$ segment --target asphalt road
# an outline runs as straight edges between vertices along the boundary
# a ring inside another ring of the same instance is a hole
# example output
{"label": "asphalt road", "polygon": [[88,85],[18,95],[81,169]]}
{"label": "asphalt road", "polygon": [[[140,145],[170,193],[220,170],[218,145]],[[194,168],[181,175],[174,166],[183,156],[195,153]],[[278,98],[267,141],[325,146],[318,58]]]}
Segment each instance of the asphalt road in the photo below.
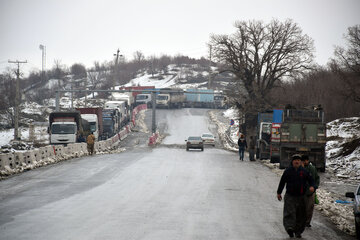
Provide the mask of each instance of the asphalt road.
{"label": "asphalt road", "polygon": [[[187,136],[209,131],[215,133],[215,126],[208,120],[205,109],[157,110],[157,121],[159,130],[167,136],[159,147],[150,148],[146,145],[148,133],[134,132],[121,145],[128,149],[122,153],[84,157],[28,171],[0,182],[0,239],[37,239],[63,240],[68,239],[80,240],[99,239],[164,239],[168,240],[177,239],[288,239],[282,225],[282,213],[283,203],[276,200],[276,190],[279,178],[266,167],[257,162],[239,161],[236,153],[223,150],[218,142],[216,147],[206,147],[204,152],[197,150],[185,151],[184,144]],[[307,229],[303,235],[304,239],[355,239],[337,231],[331,222],[315,212],[312,229]],[[147,115],[145,120],[149,126],[151,117]]]}

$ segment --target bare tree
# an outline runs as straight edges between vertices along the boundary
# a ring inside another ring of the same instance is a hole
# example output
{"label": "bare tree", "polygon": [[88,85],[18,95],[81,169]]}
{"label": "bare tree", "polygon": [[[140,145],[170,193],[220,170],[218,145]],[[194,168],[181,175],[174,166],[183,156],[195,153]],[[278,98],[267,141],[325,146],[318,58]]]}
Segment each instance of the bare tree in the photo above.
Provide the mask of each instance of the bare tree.
{"label": "bare tree", "polygon": [[341,82],[345,87],[341,94],[347,98],[351,99],[356,102],[360,102],[360,25],[356,25],[348,28],[348,32],[345,38],[347,41],[347,48],[339,47],[339,46],[335,48],[335,59],[332,60],[330,66],[333,71],[339,76]]}
{"label": "bare tree", "polygon": [[53,77],[57,79],[61,79],[66,75],[66,71],[65,68],[66,68],[62,63],[61,65],[61,60],[56,59],[55,61],[54,59],[54,63],[52,71],[53,73]]}
{"label": "bare tree", "polygon": [[82,64],[76,63],[72,65],[70,69],[72,74],[74,75],[75,79],[79,79],[84,78],[87,76],[87,72],[85,66]]}
{"label": "bare tree", "polygon": [[236,97],[235,102],[243,111],[249,111],[248,107],[254,111],[258,111],[271,105],[268,95],[271,89],[275,88],[283,79],[301,74],[304,70],[309,68],[312,61],[314,48],[313,41],[310,37],[303,33],[299,26],[291,20],[286,20],[284,23],[277,20],[273,20],[268,24],[258,21],[239,21],[235,23],[236,31],[233,35],[211,35],[210,42],[214,59],[223,66],[223,72],[228,71],[232,72],[236,77],[231,87],[236,91],[232,91]]}
{"label": "bare tree", "polygon": [[14,122],[15,94],[15,83],[14,79],[15,77],[11,69],[7,69],[3,74],[0,74],[0,83],[2,84],[2,88],[0,90],[0,109],[1,117],[0,119],[5,120],[6,124],[10,126],[14,126]]}
{"label": "bare tree", "polygon": [[135,53],[134,51],[133,58],[134,56],[134,61],[140,65],[145,61],[145,57],[143,53],[140,51],[136,51]]}

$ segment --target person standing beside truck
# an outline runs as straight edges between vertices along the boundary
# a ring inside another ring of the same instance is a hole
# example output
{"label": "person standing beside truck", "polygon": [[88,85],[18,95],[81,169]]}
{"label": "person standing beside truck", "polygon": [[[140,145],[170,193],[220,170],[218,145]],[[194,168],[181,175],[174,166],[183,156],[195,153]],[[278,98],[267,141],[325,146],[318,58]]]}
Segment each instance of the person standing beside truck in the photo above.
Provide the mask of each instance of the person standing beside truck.
{"label": "person standing beside truck", "polygon": [[320,179],[316,169],[309,161],[309,156],[307,155],[302,155],[302,159],[303,166],[309,173],[312,177],[314,181],[314,187],[315,191],[311,192],[308,187],[305,195],[306,215],[306,221],[305,226],[307,227],[311,227],[311,221],[313,213],[315,201],[315,192],[318,187],[320,182]]}
{"label": "person standing beside truck", "polygon": [[247,147],[247,143],[245,138],[243,134],[241,134],[239,140],[238,138],[239,154],[240,160],[243,161],[244,159],[244,152]]}
{"label": "person standing beside truck", "polygon": [[304,196],[306,192],[306,188],[308,187],[310,192],[314,192],[314,180],[306,170],[306,169],[301,166],[301,155],[297,154],[292,156],[292,162],[291,166],[284,171],[278,186],[277,193],[277,198],[280,202],[282,198],[281,194],[286,183],[286,192],[284,198],[283,223],[285,229],[291,238],[294,237],[294,233],[297,238],[301,238],[301,235],[305,228],[306,217],[306,213],[305,202]]}
{"label": "person standing beside truck", "polygon": [[92,133],[88,135],[87,139],[86,143],[87,141],[87,148],[90,155],[93,155],[94,151],[95,135],[94,137],[93,132],[90,132]]}
{"label": "person standing beside truck", "polygon": [[254,155],[255,153],[256,141],[254,137],[252,136],[250,136],[249,151],[249,157],[250,161],[255,161]]}

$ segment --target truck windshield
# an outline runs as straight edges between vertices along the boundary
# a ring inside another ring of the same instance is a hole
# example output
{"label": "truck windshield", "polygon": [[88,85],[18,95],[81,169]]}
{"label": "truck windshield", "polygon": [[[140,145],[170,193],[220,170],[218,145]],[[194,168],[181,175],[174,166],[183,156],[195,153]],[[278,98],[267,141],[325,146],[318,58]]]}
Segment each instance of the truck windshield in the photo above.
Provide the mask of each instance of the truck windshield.
{"label": "truck windshield", "polygon": [[96,130],[96,122],[91,122],[90,125],[90,130],[91,132],[95,132]]}
{"label": "truck windshield", "polygon": [[103,125],[110,126],[114,123],[113,122],[111,118],[103,118]]}
{"label": "truck windshield", "polygon": [[51,128],[51,133],[54,134],[75,134],[76,132],[76,126],[71,124],[53,124]]}
{"label": "truck windshield", "polygon": [[137,95],[136,99],[139,100],[144,100],[148,98],[148,96],[146,95]]}
{"label": "truck windshield", "polygon": [[164,95],[166,96],[162,95],[158,95],[157,98],[159,100],[167,100],[168,98],[168,96]]}
{"label": "truck windshield", "polygon": [[262,132],[268,134],[270,134],[271,130],[271,123],[269,124],[263,124],[262,127]]}

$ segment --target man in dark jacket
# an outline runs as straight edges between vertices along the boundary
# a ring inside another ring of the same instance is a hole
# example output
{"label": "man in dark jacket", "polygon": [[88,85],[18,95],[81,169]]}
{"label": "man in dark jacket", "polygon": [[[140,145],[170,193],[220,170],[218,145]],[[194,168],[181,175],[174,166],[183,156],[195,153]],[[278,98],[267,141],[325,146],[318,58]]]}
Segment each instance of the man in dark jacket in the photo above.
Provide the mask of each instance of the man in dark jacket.
{"label": "man in dark jacket", "polygon": [[292,166],[291,166],[285,170],[281,178],[277,191],[277,197],[279,201],[283,200],[281,195],[286,183],[286,193],[284,199],[283,224],[286,230],[290,237],[294,237],[294,233],[297,238],[301,238],[301,235],[305,228],[306,215],[305,206],[305,201],[304,196],[308,187],[310,192],[314,192],[314,180],[310,175],[301,165],[301,157],[298,153],[292,156]]}
{"label": "man in dark jacket", "polygon": [[244,158],[244,152],[247,147],[247,143],[244,135],[242,134],[241,133],[239,140],[238,138],[239,154],[240,160],[242,160],[243,162]]}

